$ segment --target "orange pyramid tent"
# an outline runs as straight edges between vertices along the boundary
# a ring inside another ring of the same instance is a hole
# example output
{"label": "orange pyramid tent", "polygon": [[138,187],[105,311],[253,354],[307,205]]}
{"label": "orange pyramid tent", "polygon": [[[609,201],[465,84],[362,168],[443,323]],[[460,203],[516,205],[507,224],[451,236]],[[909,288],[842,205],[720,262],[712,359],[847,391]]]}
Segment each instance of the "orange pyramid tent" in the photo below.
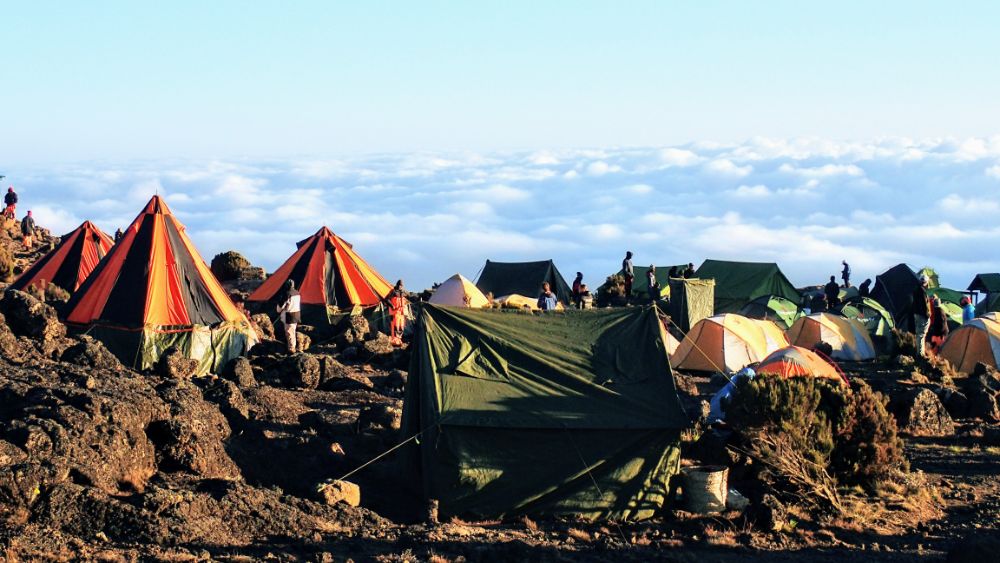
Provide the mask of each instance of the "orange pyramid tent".
{"label": "orange pyramid tent", "polygon": [[127,365],[137,369],[151,369],[169,346],[178,346],[187,357],[199,360],[199,374],[220,370],[229,360],[246,352],[257,340],[246,317],[233,303],[189,239],[182,224],[176,219],[159,196],[154,196],[67,304],[67,320],[69,324],[87,328]]}
{"label": "orange pyramid tent", "polygon": [[17,278],[9,288],[19,290],[26,290],[31,285],[43,290],[51,283],[71,293],[75,292],[83,283],[115,243],[110,237],[89,221],[85,221],[77,229],[62,237],[58,245]]}
{"label": "orange pyramid tent", "polygon": [[[259,307],[270,304],[276,305],[275,300],[287,280],[292,280],[300,294],[303,319],[307,324],[329,320],[330,308],[348,309],[355,306],[368,307],[376,305],[391,291],[392,286],[353,250],[352,246],[324,226],[313,235],[297,244],[298,250],[287,260],[246,300]],[[265,312],[273,313],[273,309]]]}

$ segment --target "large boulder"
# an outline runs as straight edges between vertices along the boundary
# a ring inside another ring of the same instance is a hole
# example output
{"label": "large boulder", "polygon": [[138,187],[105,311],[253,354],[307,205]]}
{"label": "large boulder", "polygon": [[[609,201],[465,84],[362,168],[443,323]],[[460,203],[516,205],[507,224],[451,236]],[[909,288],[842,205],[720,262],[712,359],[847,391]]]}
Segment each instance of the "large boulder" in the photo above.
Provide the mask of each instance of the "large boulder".
{"label": "large boulder", "polygon": [[370,331],[370,327],[366,318],[360,315],[352,315],[348,320],[347,326],[344,332],[336,338],[337,345],[342,349],[352,346],[360,346],[367,338]]}
{"label": "large boulder", "polygon": [[234,382],[240,387],[245,388],[254,386],[257,384],[252,365],[248,358],[241,356],[230,361],[225,367],[222,372],[221,376]]}
{"label": "large boulder", "polygon": [[391,360],[396,349],[393,344],[389,336],[383,333],[379,332],[374,339],[364,342],[362,348],[369,358],[373,361],[380,363],[387,362]]}
{"label": "large boulder", "polygon": [[298,353],[286,357],[280,361],[271,373],[271,381],[286,387],[310,389],[314,389],[320,384],[322,367],[319,357],[310,354]]}
{"label": "large boulder", "polygon": [[954,423],[938,396],[931,390],[923,388],[908,391],[897,397],[890,406],[897,419],[900,431],[915,436],[949,436],[954,435],[955,431]]}
{"label": "large boulder", "polygon": [[273,323],[268,315],[263,313],[259,313],[251,316],[250,320],[258,332],[259,340],[274,340],[276,337],[275,328]]}
{"label": "large boulder", "polygon": [[382,430],[394,432],[400,430],[402,421],[402,409],[391,405],[383,404],[374,404],[362,408],[359,415],[358,425],[361,432]]}
{"label": "large boulder", "polygon": [[193,359],[187,358],[181,350],[177,346],[172,346],[163,352],[157,364],[156,369],[157,373],[163,377],[170,379],[189,379],[194,376],[198,368],[199,362]]}
{"label": "large boulder", "polygon": [[62,354],[61,361],[75,364],[80,366],[117,371],[124,369],[121,362],[105,347],[103,343],[87,335],[79,337],[79,342],[69,348]]}
{"label": "large boulder", "polygon": [[150,424],[147,434],[157,447],[158,468],[162,471],[185,471],[205,478],[236,479],[241,477],[240,471],[226,451],[225,442],[230,435],[231,429],[226,419],[216,406],[205,400],[200,389],[189,381],[168,381],[157,387],[157,393],[169,406],[170,416]]}
{"label": "large boulder", "polygon": [[216,255],[212,260],[210,268],[218,280],[224,282],[245,279],[243,274],[252,268],[251,262],[238,252],[232,251],[228,251]]}
{"label": "large boulder", "polygon": [[61,339],[66,336],[66,328],[58,319],[57,313],[54,308],[22,291],[7,290],[0,301],[0,310],[3,314],[9,327],[14,334],[20,336],[25,336],[45,342]]}
{"label": "large boulder", "polygon": [[989,422],[1000,422],[1000,402],[998,402],[996,395],[984,390],[978,390],[970,393],[969,398],[968,411],[968,416],[972,418],[977,418]]}
{"label": "large boulder", "polygon": [[4,315],[0,312],[0,357],[9,362],[16,364],[22,364],[26,359],[26,354],[17,337],[11,330],[7,324]]}
{"label": "large boulder", "polygon": [[372,381],[366,376],[356,372],[348,368],[331,356],[325,355],[317,356],[321,362],[321,373],[320,388],[329,391],[339,391],[361,389],[365,390],[374,388]]}

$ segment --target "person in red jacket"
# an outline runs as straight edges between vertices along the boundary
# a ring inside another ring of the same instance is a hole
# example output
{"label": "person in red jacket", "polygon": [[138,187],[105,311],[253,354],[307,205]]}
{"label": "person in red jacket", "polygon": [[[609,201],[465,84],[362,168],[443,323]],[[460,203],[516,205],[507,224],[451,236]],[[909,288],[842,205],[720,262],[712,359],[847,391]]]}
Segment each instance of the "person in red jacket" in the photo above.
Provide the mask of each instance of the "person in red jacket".
{"label": "person in red jacket", "polygon": [[394,346],[402,346],[402,336],[405,328],[406,318],[406,309],[408,302],[402,280],[398,280],[394,287],[384,299],[389,311],[390,319],[390,338]]}

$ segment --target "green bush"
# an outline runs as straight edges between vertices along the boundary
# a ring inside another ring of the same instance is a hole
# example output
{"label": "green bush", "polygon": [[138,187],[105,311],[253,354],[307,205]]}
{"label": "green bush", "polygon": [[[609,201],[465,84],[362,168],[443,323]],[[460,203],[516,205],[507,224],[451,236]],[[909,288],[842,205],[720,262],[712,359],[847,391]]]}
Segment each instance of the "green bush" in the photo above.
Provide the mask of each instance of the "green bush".
{"label": "green bush", "polygon": [[[851,390],[824,379],[761,376],[738,384],[726,409],[726,421],[744,436],[757,455],[767,458],[777,452],[754,446],[753,439],[766,444],[759,436],[764,433],[780,437],[781,442],[803,459],[826,472],[840,484],[860,485],[870,489],[897,470],[906,470],[902,441],[897,436],[895,419],[885,410],[886,399],[862,381],[856,381]],[[767,465],[782,466],[776,459],[762,459]]]}

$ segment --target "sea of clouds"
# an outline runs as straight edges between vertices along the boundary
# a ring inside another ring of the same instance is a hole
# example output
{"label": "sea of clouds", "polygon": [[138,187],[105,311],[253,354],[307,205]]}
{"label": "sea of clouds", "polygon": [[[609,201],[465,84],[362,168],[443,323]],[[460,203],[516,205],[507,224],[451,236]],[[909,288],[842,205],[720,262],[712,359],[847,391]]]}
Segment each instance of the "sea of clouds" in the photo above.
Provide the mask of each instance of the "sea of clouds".
{"label": "sea of clouds", "polygon": [[819,284],[838,271],[842,258],[851,262],[857,283],[900,262],[937,268],[944,284],[963,290],[975,273],[1000,271],[1000,135],[974,139],[881,139],[864,142],[842,142],[820,139],[752,139],[739,144],[693,143],[684,146],[555,150],[491,153],[409,153],[327,158],[93,162],[10,168],[2,171],[21,193],[21,210],[33,209],[40,225],[62,234],[89,218],[109,233],[128,224],[154,192],[163,195],[207,260],[220,251],[235,249],[271,271],[294,251],[294,244],[326,225],[344,238],[391,281],[402,277],[411,289],[420,289],[458,272],[473,279],[487,258],[503,262],[553,258],[567,278],[581,270],[593,287],[619,268],[624,250],[633,250],[636,265],[700,262],[705,258],[777,262],[796,285]]}

